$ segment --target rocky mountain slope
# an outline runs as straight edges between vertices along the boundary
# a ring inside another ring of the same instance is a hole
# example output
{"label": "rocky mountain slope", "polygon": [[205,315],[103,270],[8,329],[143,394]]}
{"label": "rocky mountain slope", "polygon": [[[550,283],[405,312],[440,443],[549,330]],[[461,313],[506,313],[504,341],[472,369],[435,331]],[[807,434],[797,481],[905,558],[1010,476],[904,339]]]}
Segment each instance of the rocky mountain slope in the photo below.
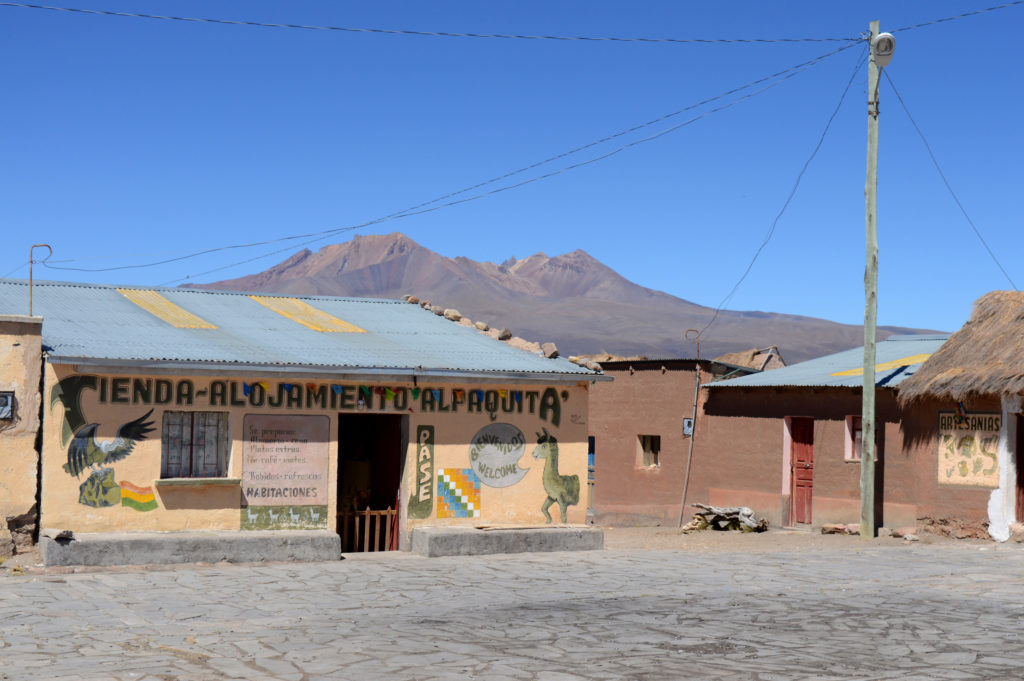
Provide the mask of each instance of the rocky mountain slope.
{"label": "rocky mountain slope", "polygon": [[[686,329],[701,328],[713,317],[713,309],[632,283],[582,250],[552,257],[538,253],[522,260],[510,259],[502,263],[478,262],[464,257],[448,258],[425,248],[400,233],[356,237],[349,242],[327,246],[316,252],[307,249],[260,273],[194,287],[283,293],[362,297],[399,298],[408,293],[497,327],[508,327],[515,335],[539,342],[554,341],[563,354],[611,353],[617,355],[642,355],[653,358],[696,357],[696,345],[685,338]],[[822,319],[770,312],[723,311],[702,338],[701,357],[711,357],[753,347],[777,345],[788,364],[863,344],[861,326],[840,324]],[[921,330],[880,327],[879,339],[895,333],[915,333]]]}

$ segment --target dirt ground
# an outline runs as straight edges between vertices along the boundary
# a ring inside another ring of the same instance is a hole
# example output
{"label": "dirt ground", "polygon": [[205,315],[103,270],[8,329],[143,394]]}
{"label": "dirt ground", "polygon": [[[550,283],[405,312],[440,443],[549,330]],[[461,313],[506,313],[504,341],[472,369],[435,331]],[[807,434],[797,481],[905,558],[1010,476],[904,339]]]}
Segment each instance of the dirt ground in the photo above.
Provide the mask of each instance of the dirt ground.
{"label": "dirt ground", "polygon": [[[916,545],[941,545],[984,548],[998,545],[993,541],[973,539],[957,539],[924,532],[918,535],[918,542],[907,542],[904,538],[882,537],[864,539],[855,535],[824,535],[817,531],[774,529],[761,533],[724,532],[709,530],[684,534],[679,529],[670,527],[605,527],[605,549],[682,550],[692,552],[800,552],[827,549],[854,549],[868,546],[893,547]],[[1009,541],[1005,546],[1021,546]]]}

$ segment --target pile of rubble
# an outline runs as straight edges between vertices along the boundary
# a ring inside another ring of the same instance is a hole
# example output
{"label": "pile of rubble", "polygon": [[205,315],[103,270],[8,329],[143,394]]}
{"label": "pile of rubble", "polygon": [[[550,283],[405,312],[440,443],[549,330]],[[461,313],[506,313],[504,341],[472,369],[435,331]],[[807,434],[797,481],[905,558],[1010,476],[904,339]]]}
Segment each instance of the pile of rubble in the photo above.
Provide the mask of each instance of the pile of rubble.
{"label": "pile of rubble", "polygon": [[[482,333],[519,349],[553,359],[559,357],[559,352],[555,344],[551,342],[539,343],[529,341],[513,335],[507,327],[499,330],[482,321],[475,322],[460,314],[458,310],[435,305],[428,300],[422,300],[412,295],[405,295],[402,299],[407,302],[421,307],[460,325],[477,329]],[[591,359],[585,357],[569,356],[568,361],[595,371],[601,371],[600,365]]]}
{"label": "pile of rubble", "polygon": [[688,533],[710,529],[720,531],[763,532],[768,529],[768,521],[763,518],[759,519],[755,517],[754,512],[749,507],[716,507],[694,502],[693,506],[702,510],[694,515],[692,521],[682,528],[683,533]]}
{"label": "pile of rubble", "polygon": [[27,552],[32,550],[34,546],[33,535],[38,519],[37,507],[35,505],[24,514],[8,516],[0,519],[0,559]]}

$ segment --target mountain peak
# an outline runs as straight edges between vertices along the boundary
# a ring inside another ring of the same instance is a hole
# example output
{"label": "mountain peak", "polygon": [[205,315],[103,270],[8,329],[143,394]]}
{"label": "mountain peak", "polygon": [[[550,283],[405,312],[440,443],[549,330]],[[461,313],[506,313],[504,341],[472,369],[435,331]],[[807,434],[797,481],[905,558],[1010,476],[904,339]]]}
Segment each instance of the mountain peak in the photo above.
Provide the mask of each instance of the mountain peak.
{"label": "mountain peak", "polygon": [[[713,310],[630,282],[580,248],[551,258],[540,251],[521,260],[511,256],[500,264],[445,257],[426,248],[399,232],[389,234],[357,236],[348,242],[326,246],[315,253],[305,249],[265,271],[250,276],[194,287],[286,293],[399,299],[406,293],[460,310],[465,315],[493,326],[510,328],[518,336],[543,342],[552,341],[571,354],[606,352],[626,356],[639,354],[661,358],[694,356],[695,347],[680,334],[680,329],[700,328],[711,321]],[[702,340],[702,352],[709,357],[752,347],[780,346],[794,362],[859,345],[863,338],[862,327],[769,312],[751,316],[740,312],[721,311],[714,334]]]}

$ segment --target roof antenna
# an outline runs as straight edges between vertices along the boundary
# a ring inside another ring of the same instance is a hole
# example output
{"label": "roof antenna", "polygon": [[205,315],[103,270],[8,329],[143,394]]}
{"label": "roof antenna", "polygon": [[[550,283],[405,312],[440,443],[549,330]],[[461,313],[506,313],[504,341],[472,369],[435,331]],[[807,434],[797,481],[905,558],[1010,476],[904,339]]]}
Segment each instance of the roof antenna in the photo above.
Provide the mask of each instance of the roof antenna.
{"label": "roof antenna", "polygon": [[42,262],[52,256],[52,248],[47,244],[35,244],[30,247],[29,272],[29,317],[33,316],[32,294],[33,286],[33,273],[32,266],[34,262],[34,249],[44,247],[48,249],[48,254]]}
{"label": "roof antenna", "polygon": [[[696,340],[697,352],[696,356],[699,361],[700,359],[700,331],[696,329],[688,329],[685,334],[685,338],[688,340]],[[691,336],[691,333],[695,335]]]}

